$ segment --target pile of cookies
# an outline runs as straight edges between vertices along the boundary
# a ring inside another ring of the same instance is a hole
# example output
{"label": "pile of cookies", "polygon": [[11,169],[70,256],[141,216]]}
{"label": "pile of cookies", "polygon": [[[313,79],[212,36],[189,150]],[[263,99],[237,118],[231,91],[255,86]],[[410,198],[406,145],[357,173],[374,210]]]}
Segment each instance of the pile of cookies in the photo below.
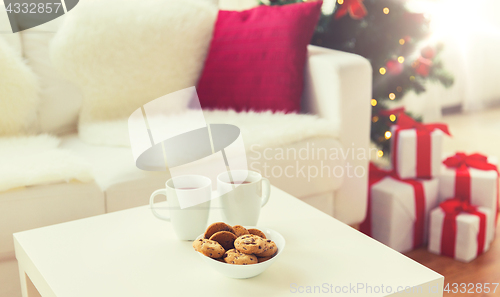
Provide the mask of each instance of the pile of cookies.
{"label": "pile of cookies", "polygon": [[242,226],[238,225],[232,227],[222,222],[218,222],[210,225],[205,232],[203,238],[198,239],[193,242],[194,249],[206,256],[228,264],[245,265],[261,263],[270,259],[276,255],[278,250],[276,244],[272,241],[266,238],[265,234],[261,231],[257,229],[247,229]]}

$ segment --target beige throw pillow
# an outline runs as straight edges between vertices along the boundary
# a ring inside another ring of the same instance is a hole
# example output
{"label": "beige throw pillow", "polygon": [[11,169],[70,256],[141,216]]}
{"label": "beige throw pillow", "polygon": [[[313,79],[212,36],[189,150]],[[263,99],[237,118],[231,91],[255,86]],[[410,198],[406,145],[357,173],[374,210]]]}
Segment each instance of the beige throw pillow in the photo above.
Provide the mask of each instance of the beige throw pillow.
{"label": "beige throw pillow", "polygon": [[[30,29],[20,32],[23,46],[23,55],[27,63],[37,76],[39,81],[40,89],[40,101],[38,112],[39,132],[55,134],[61,134],[77,130],[77,123],[82,101],[82,94],[78,87],[69,81],[55,69],[50,59],[49,50],[49,46],[57,31],[66,15],[60,17],[48,22]],[[32,18],[40,17],[33,13]]]}
{"label": "beige throw pillow", "polygon": [[67,16],[52,42],[50,52],[53,63],[65,76],[80,87],[84,95],[80,118],[80,124],[128,117],[135,110],[147,102],[172,92],[196,85],[205,60],[217,14],[217,6],[207,1],[183,0],[127,0],[91,1],[80,2]]}
{"label": "beige throw pillow", "polygon": [[20,54],[0,36],[0,136],[8,136],[25,134],[35,132],[36,128],[37,114],[37,110],[39,101],[37,80],[35,75],[29,67],[24,62]]}

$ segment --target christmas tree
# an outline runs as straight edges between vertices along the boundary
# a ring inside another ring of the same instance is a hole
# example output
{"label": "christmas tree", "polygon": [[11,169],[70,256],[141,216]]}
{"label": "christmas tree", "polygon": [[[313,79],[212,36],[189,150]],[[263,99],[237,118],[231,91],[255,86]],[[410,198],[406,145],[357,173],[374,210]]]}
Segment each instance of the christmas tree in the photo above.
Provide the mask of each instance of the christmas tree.
{"label": "christmas tree", "polygon": [[[372,115],[371,140],[380,148],[379,157],[390,152],[390,125],[397,121],[398,112],[388,110],[388,102],[402,99],[410,90],[420,94],[425,91],[424,83],[429,80],[438,82],[449,88],[453,83],[453,79],[444,69],[438,58],[443,46],[437,44],[427,44],[431,33],[429,25],[430,21],[421,14],[410,12],[400,0],[330,0],[325,0],[322,9],[323,13],[311,43],[320,46],[361,55],[369,60],[373,68]],[[274,5],[282,5],[303,1],[297,0],[271,0],[265,4]]]}

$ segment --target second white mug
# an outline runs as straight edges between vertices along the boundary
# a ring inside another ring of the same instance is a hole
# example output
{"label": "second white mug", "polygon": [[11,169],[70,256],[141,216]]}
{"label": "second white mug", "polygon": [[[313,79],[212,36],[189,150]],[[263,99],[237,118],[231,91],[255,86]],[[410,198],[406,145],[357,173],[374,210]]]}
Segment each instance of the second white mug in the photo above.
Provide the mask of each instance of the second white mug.
{"label": "second white mug", "polygon": [[257,172],[245,170],[234,170],[221,173],[217,178],[218,191],[221,199],[222,215],[224,222],[233,225],[256,226],[259,218],[261,208],[268,202],[270,195],[270,181]]}

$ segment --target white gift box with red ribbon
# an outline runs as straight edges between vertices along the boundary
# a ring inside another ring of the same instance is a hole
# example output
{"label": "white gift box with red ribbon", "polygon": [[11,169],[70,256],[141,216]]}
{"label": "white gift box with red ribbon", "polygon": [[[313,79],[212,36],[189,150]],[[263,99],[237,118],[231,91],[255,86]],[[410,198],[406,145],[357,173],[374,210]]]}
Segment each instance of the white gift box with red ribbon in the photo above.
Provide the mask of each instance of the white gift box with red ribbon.
{"label": "white gift box with red ribbon", "polygon": [[[456,190],[460,191],[460,186],[464,186],[462,181],[458,188],[456,187],[457,173],[457,168],[447,166],[441,163],[441,172],[439,176],[439,200],[443,201],[451,197],[457,197],[461,195],[468,196],[468,200],[470,204],[482,207],[486,207],[492,210],[497,209],[498,187],[498,173],[494,170],[482,170],[471,167],[468,167],[470,188],[466,193],[457,193]],[[496,165],[499,160],[495,157],[488,157],[486,162]]]}
{"label": "white gift box with red ribbon", "polygon": [[[393,150],[393,165],[400,178],[404,179],[408,178],[427,177],[425,173],[420,173],[417,166],[418,162],[427,162],[430,169],[430,177],[435,177],[439,175],[441,166],[442,156],[442,142],[445,134],[439,129],[430,132],[430,152],[420,151],[417,144],[418,138],[416,129],[410,129],[398,130],[398,126],[396,125],[391,127],[392,134],[393,139],[397,141],[397,144],[392,144]],[[419,156],[423,156],[427,156],[423,160],[419,160]]]}
{"label": "white gift box with red ribbon", "polygon": [[416,178],[431,178],[435,177],[439,174],[442,151],[442,142],[444,134],[450,135],[447,125],[440,123],[425,124],[418,122],[400,110],[397,119],[397,124],[391,127],[392,134],[391,141],[392,160],[393,168],[401,179]]}
{"label": "white gift box with red ribbon", "polygon": [[[416,209],[415,188],[410,184],[390,177],[386,177],[371,187],[371,236],[377,240],[394,249],[400,252],[405,252],[414,249],[414,227],[416,219]],[[425,204],[423,222],[424,220],[424,228],[422,242],[426,242],[428,226],[428,213],[438,205],[438,179],[431,179],[429,180],[417,180],[423,187]]]}
{"label": "white gift box with red ribbon", "polygon": [[[478,253],[478,235],[480,228],[480,218],[476,215],[463,212],[456,216],[456,238],[454,243],[447,243],[454,245],[454,258],[464,262],[469,262],[477,257]],[[430,213],[430,225],[428,250],[433,253],[441,255],[442,254],[442,246],[443,224],[445,216],[445,212],[439,206]],[[487,252],[494,237],[494,229],[495,217],[494,213],[491,209],[484,207],[478,207],[478,211],[486,215],[486,224],[484,248],[480,253]],[[452,232],[448,230],[445,232]]]}

